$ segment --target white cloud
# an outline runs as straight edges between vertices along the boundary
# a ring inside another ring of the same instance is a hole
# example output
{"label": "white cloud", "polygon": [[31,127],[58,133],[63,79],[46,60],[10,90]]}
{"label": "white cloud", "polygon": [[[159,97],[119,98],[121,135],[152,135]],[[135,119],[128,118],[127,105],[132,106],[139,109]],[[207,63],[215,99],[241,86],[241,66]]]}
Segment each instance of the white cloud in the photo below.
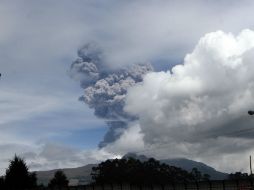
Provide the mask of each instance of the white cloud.
{"label": "white cloud", "polygon": [[129,152],[133,152],[142,151],[144,148],[143,135],[138,124],[132,123],[130,127],[125,130],[124,131],[121,135],[119,139],[118,139],[114,142],[101,149],[102,150],[112,154],[119,155],[120,158],[122,156]]}
{"label": "white cloud", "polygon": [[[251,129],[254,124],[254,119],[247,115],[247,111],[254,108],[254,66],[253,62],[254,54],[254,32],[250,30],[243,30],[238,36],[220,31],[209,33],[202,37],[194,49],[192,53],[186,55],[183,64],[174,66],[171,71],[150,73],[145,76],[144,82],[129,89],[127,97],[125,110],[139,117],[139,121],[141,132],[144,136],[145,145],[156,147],[150,153],[158,156],[175,157],[186,157],[203,161],[216,167],[222,170],[233,171],[247,167],[245,162],[241,161],[242,156],[252,152],[254,142],[252,139],[254,130]],[[235,165],[221,164],[221,160],[225,160],[226,157],[228,161],[239,162]]]}

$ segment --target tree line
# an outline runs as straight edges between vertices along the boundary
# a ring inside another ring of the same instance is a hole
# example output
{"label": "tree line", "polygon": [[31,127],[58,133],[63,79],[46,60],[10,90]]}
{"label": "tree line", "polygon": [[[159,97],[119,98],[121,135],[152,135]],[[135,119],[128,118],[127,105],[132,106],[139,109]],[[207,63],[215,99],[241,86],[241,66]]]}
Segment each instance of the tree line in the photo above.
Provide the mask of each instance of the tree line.
{"label": "tree line", "polygon": [[165,184],[174,182],[178,183],[179,182],[187,182],[196,181],[209,180],[210,176],[207,174],[202,174],[196,167],[190,172],[177,167],[166,165],[168,164],[161,163],[153,158],[151,158],[147,161],[142,162],[139,160],[132,158],[126,159],[120,159],[108,160],[99,164],[98,166],[93,168],[91,173],[94,183],[103,184],[121,183],[140,184]]}
{"label": "tree line", "polygon": [[[40,187],[43,188],[43,185],[37,185],[37,179],[36,172],[29,172],[29,169],[27,165],[23,159],[15,155],[13,159],[11,160],[10,160],[8,168],[7,168],[4,176],[0,177],[0,189],[3,190],[20,190],[31,189],[35,189]],[[69,182],[65,174],[60,170],[56,171],[54,176],[50,181],[48,185],[51,189],[60,189],[63,187],[67,187]]]}
{"label": "tree line", "polygon": [[[131,157],[127,159],[119,159],[107,160],[101,163],[96,167],[92,168],[91,176],[94,184],[105,184],[126,183],[139,185],[152,184],[159,184],[161,185],[171,183],[193,182],[206,181],[210,180],[210,176],[207,174],[202,174],[197,168],[193,168],[191,172],[189,172],[180,168],[161,163],[153,158],[143,162],[139,160]],[[39,187],[43,188],[43,186],[37,184],[37,177],[35,172],[29,172],[28,167],[23,159],[15,155],[13,159],[10,160],[8,168],[7,168],[4,176],[0,177],[0,190],[17,190],[34,189]],[[59,170],[55,172],[55,173],[53,178],[49,181],[48,187],[52,189],[61,189],[68,186],[69,181],[63,171]],[[229,175],[227,179],[236,180],[249,179],[253,179],[254,175],[249,175],[246,173],[237,172]]]}

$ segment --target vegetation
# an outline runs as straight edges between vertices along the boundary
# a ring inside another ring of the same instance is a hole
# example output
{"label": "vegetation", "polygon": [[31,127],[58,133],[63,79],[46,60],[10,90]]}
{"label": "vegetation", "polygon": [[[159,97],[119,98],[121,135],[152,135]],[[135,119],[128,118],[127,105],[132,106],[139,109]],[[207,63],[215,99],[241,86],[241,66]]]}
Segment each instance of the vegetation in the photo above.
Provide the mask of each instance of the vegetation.
{"label": "vegetation", "polygon": [[206,174],[202,175],[203,174],[199,171],[198,170],[197,168],[193,168],[191,172],[191,173],[193,176],[195,181],[206,181],[210,180],[210,175]]}
{"label": "vegetation", "polygon": [[20,190],[33,188],[37,186],[37,178],[35,173],[30,173],[28,170],[28,168],[24,160],[21,158],[15,155],[15,156],[12,161],[11,159],[5,175],[5,176],[0,178],[0,188],[3,189],[14,190],[18,189]]}
{"label": "vegetation", "polygon": [[69,181],[68,181],[66,176],[63,171],[59,170],[55,172],[53,180],[52,178],[51,181],[50,181],[48,186],[53,189],[61,189],[68,186]]}
{"label": "vegetation", "polygon": [[[201,173],[196,168],[190,173],[186,171],[176,167],[167,165],[166,164],[162,164],[158,161],[152,158],[147,161],[142,162],[133,158],[127,159],[120,159],[108,160],[100,164],[92,169],[92,177],[95,183],[103,184],[104,183],[119,183],[144,184],[166,184],[170,182],[182,182],[199,181],[204,179]],[[208,175],[205,175],[206,179],[210,179]]]}
{"label": "vegetation", "polygon": [[4,177],[0,177],[0,189],[5,189],[5,186]]}
{"label": "vegetation", "polygon": [[247,173],[235,172],[237,173],[233,173],[229,174],[228,178],[231,180],[240,180],[253,179],[254,176],[252,175],[248,175]]}
{"label": "vegetation", "polygon": [[[142,161],[132,158],[125,159],[120,159],[108,160],[99,164],[98,166],[93,168],[91,173],[93,181],[97,184],[127,183],[141,185],[158,184],[162,185],[174,182],[177,183],[185,182],[204,181],[210,180],[210,176],[207,174],[202,174],[197,168],[193,168],[191,172],[188,172],[180,168],[163,164],[156,160],[152,158],[146,161]],[[27,165],[23,159],[15,155],[13,159],[11,160],[4,176],[0,177],[0,189],[7,190],[12,190],[16,189],[20,190],[29,189],[42,188],[42,187],[37,186],[37,180],[36,173],[29,172]],[[55,172],[54,177],[50,181],[48,186],[52,189],[65,189],[68,185],[69,181],[63,171],[59,170]],[[248,180],[253,179],[254,175],[249,175],[246,173],[237,172],[229,174],[228,179],[233,180]]]}

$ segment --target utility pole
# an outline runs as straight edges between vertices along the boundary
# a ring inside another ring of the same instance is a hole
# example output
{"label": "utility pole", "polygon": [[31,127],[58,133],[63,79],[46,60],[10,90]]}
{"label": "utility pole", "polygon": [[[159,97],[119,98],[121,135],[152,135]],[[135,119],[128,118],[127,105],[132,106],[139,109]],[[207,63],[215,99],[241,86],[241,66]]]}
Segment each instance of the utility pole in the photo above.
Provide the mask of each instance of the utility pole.
{"label": "utility pole", "polygon": [[[252,165],[251,154],[250,157],[250,174],[252,177]],[[248,113],[250,115],[254,115],[254,111],[253,110],[249,110]]]}
{"label": "utility pole", "polygon": [[252,165],[251,154],[250,157],[250,175],[252,175]]}

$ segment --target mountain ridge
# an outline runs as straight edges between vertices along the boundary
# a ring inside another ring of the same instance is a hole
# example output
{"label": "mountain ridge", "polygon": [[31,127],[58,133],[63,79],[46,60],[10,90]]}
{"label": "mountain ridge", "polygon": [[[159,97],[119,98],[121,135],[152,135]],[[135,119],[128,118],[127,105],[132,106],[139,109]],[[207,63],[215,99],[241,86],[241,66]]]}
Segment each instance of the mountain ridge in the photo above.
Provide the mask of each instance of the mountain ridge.
{"label": "mountain ridge", "polygon": [[[204,163],[192,160],[185,158],[171,158],[169,159],[164,159],[158,160],[162,163],[164,163],[168,165],[178,167],[183,169],[189,172],[194,168],[196,168],[203,174],[209,174],[212,180],[219,180],[226,179],[228,176],[228,174],[223,172],[218,171]],[[144,155],[138,155],[134,153],[129,153],[125,155],[124,154],[123,158],[127,158],[131,157],[137,159],[138,159],[141,161],[147,161],[149,158]]]}
{"label": "mountain ridge", "polygon": [[[48,183],[54,176],[55,171],[60,170],[61,170],[65,173],[71,184],[76,185],[82,185],[90,183],[92,180],[92,178],[90,174],[92,170],[92,168],[97,166],[99,164],[90,164],[83,166],[74,168],[70,168],[56,169],[45,171],[37,171],[38,184],[42,184],[47,185]],[[193,168],[197,168],[202,174],[206,174],[210,175],[211,179],[214,180],[222,180],[227,178],[228,174],[216,170],[210,166],[207,165],[201,162],[196,162],[198,161],[191,160],[184,158],[170,158],[172,159],[167,159],[157,160],[162,163],[181,168],[190,172]],[[144,155],[138,155],[133,153],[129,153],[121,157],[126,159],[131,157],[132,158],[137,159],[143,162],[148,160],[149,158]]]}

